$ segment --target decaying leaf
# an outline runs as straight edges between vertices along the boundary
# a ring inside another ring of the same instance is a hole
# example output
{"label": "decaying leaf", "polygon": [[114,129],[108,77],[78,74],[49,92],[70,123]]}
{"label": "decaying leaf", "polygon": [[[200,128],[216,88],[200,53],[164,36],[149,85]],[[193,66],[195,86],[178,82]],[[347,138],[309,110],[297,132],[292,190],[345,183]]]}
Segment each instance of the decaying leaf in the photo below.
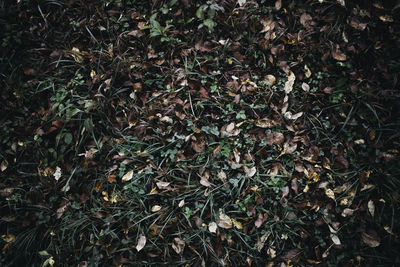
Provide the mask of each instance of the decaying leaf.
{"label": "decaying leaf", "polygon": [[143,249],[145,245],[147,240],[145,236],[141,234],[140,234],[137,242],[136,249],[138,252]]}
{"label": "decaying leaf", "polygon": [[361,235],[363,242],[367,244],[368,246],[373,247],[378,247],[380,244],[380,238],[377,233],[376,231],[372,230],[368,230],[367,232],[363,232]]}
{"label": "decaying leaf", "polygon": [[293,72],[291,70],[289,73],[288,79],[285,83],[284,88],[285,93],[288,94],[293,90],[294,83],[296,78]]}
{"label": "decaying leaf", "polygon": [[166,182],[160,181],[161,182],[157,182],[156,184],[159,189],[164,189],[168,188],[168,187],[170,184],[170,182]]}
{"label": "decaying leaf", "polygon": [[209,222],[208,228],[211,233],[216,233],[217,228],[217,224],[215,222],[211,222],[210,224]]}
{"label": "decaying leaf", "polygon": [[312,74],[312,73],[308,66],[306,65],[304,65],[305,73],[306,78],[310,78]]}
{"label": "decaying leaf", "polygon": [[55,171],[53,175],[55,180],[58,181],[60,178],[62,174],[61,172],[61,168],[57,166]]}
{"label": "decaying leaf", "polygon": [[347,59],[346,55],[340,50],[338,46],[336,48],[332,49],[331,53],[333,58],[339,61],[346,61]]}
{"label": "decaying leaf", "polygon": [[160,211],[162,207],[159,205],[154,205],[151,209],[152,212],[156,212]]}
{"label": "decaying leaf", "polygon": [[256,174],[257,170],[255,166],[254,166],[250,168],[248,168],[248,167],[244,165],[243,168],[244,171],[246,175],[246,177],[250,178],[254,176]]}
{"label": "decaying leaf", "polygon": [[125,174],[122,178],[122,180],[121,178],[122,182],[126,182],[131,180],[133,177],[133,170],[131,170]]}
{"label": "decaying leaf", "polygon": [[368,203],[368,209],[372,217],[374,217],[375,207],[373,200],[369,200]]}
{"label": "decaying leaf", "polygon": [[182,254],[184,250],[185,246],[185,241],[178,237],[175,237],[172,244],[172,247],[177,254]]}
{"label": "decaying leaf", "polygon": [[226,215],[221,211],[219,215],[218,226],[224,229],[231,229],[232,227],[232,221],[230,217]]}
{"label": "decaying leaf", "polygon": [[7,160],[3,160],[0,165],[0,169],[3,173],[8,167],[8,161]]}

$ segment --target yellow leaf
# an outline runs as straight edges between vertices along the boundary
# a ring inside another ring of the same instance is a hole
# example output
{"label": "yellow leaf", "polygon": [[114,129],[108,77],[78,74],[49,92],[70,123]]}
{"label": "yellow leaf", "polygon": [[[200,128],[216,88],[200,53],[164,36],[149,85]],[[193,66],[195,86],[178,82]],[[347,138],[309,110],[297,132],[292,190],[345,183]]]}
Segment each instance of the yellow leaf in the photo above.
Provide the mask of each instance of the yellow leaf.
{"label": "yellow leaf", "polygon": [[132,179],[133,177],[133,170],[130,171],[123,176],[122,179],[123,182],[126,182]]}
{"label": "yellow leaf", "polygon": [[238,229],[242,229],[243,228],[242,223],[233,218],[231,218],[231,220],[234,226]]}
{"label": "yellow leaf", "polygon": [[305,74],[306,78],[310,78],[310,77],[312,73],[308,66],[306,65],[304,66],[305,72]]}
{"label": "yellow leaf", "polygon": [[93,79],[96,75],[96,74],[95,70],[91,70],[90,75],[91,78]]}
{"label": "yellow leaf", "polygon": [[335,195],[332,189],[325,189],[325,194],[330,198],[334,200],[335,200]]}

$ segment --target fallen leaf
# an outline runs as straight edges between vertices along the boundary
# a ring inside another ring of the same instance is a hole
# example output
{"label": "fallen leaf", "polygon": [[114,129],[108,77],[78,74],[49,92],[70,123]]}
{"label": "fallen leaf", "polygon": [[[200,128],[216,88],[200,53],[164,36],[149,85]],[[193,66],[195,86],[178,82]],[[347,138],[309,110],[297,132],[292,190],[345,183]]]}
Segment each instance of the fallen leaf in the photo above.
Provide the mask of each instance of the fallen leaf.
{"label": "fallen leaf", "polygon": [[288,79],[285,83],[284,90],[286,94],[288,94],[293,90],[294,82],[296,78],[293,72],[291,70],[289,73]]}
{"label": "fallen leaf", "polygon": [[270,259],[274,259],[276,256],[276,251],[271,247],[270,246],[267,250],[267,254],[272,258]]}
{"label": "fallen leaf", "polygon": [[200,184],[206,187],[210,187],[209,188],[213,186],[211,184],[205,177],[201,177],[200,182]]}
{"label": "fallen leaf", "polygon": [[133,177],[133,170],[132,170],[128,172],[122,177],[121,181],[122,179],[122,182],[126,182],[131,180]]}
{"label": "fallen leaf", "polygon": [[341,242],[339,238],[336,234],[331,234],[331,238],[332,242],[336,245],[341,245]]}
{"label": "fallen leaf", "polygon": [[177,254],[182,254],[184,250],[185,246],[185,241],[178,237],[175,237],[172,244],[172,247]]}
{"label": "fallen leaf", "polygon": [[231,229],[232,227],[232,221],[230,217],[221,212],[220,211],[219,217],[218,226],[225,229]]}
{"label": "fallen leaf", "polygon": [[372,217],[374,217],[375,207],[373,200],[369,200],[368,203],[368,209]]}
{"label": "fallen leaf", "polygon": [[58,181],[60,178],[62,174],[61,172],[61,168],[57,166],[56,169],[56,170],[53,175],[56,181]]}
{"label": "fallen leaf", "polygon": [[303,91],[308,92],[309,92],[310,88],[310,87],[307,83],[303,82],[302,85],[302,87]]}
{"label": "fallen leaf", "polygon": [[282,6],[282,0],[277,0],[275,3],[275,8],[278,10],[280,10]]}
{"label": "fallen leaf", "polygon": [[244,165],[243,168],[247,178],[251,178],[252,177],[256,174],[257,170],[255,166],[254,166],[250,168],[248,168],[248,167]]}
{"label": "fallen leaf", "polygon": [[242,223],[233,218],[231,218],[231,220],[234,226],[238,229],[242,229],[243,228]]}
{"label": "fallen leaf", "polygon": [[240,7],[242,7],[246,2],[246,0],[239,0],[237,1]]}
{"label": "fallen leaf", "polygon": [[170,182],[166,182],[160,181],[161,182],[157,182],[156,184],[159,189],[166,189],[170,184]]}
{"label": "fallen leaf", "polygon": [[355,211],[355,210],[348,208],[346,208],[342,211],[341,216],[344,217],[345,217],[353,215],[353,214]]}
{"label": "fallen leaf", "polygon": [[274,75],[271,75],[269,74],[264,77],[264,82],[267,83],[267,84],[272,86],[273,85],[276,83],[276,79]]}
{"label": "fallen leaf", "polygon": [[363,242],[367,244],[368,246],[373,247],[378,247],[380,244],[380,238],[377,233],[373,230],[368,230],[367,232],[363,232],[361,235]]}
{"label": "fallen leaf", "polygon": [[340,61],[346,61],[347,58],[345,54],[340,50],[338,46],[336,48],[331,51],[332,57],[337,60]]}
{"label": "fallen leaf", "polygon": [[160,211],[162,207],[159,205],[154,205],[151,209],[152,212],[156,212]]}
{"label": "fallen leaf", "polygon": [[192,141],[192,147],[195,152],[200,153],[204,152],[205,150],[205,144],[204,140],[198,140],[196,141]]}
{"label": "fallen leaf", "polygon": [[3,160],[0,165],[0,169],[3,173],[8,167],[8,161],[7,160]]}
{"label": "fallen leaf", "polygon": [[217,224],[215,222],[211,222],[210,224],[209,222],[208,228],[211,233],[216,233],[217,228]]}
{"label": "fallen leaf", "polygon": [[141,234],[140,234],[137,242],[136,249],[138,252],[143,249],[145,245],[147,240],[145,236]]}
{"label": "fallen leaf", "polygon": [[313,74],[312,73],[308,66],[306,65],[304,66],[306,78],[311,78],[309,77]]}

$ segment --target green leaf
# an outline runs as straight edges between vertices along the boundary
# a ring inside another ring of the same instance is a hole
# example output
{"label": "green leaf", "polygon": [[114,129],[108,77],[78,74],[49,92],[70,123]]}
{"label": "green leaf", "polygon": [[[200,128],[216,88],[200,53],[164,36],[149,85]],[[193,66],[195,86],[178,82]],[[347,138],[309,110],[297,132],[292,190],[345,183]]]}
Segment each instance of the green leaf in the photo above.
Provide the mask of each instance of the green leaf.
{"label": "green leaf", "polygon": [[207,19],[203,21],[203,24],[208,27],[209,31],[213,31],[213,30],[216,25],[216,24],[213,20],[209,19]]}
{"label": "green leaf", "polygon": [[73,142],[72,141],[73,138],[71,133],[66,133],[64,136],[64,142],[68,145],[69,145]]}
{"label": "green leaf", "polygon": [[199,7],[196,12],[196,16],[200,19],[204,20],[205,16],[204,15],[204,8],[208,5],[203,5]]}

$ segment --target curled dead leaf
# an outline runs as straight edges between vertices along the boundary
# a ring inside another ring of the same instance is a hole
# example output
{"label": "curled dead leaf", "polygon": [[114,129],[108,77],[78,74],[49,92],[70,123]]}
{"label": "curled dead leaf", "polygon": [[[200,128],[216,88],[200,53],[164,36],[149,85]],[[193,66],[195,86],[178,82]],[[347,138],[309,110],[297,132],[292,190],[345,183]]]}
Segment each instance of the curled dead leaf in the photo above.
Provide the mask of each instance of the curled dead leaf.
{"label": "curled dead leaf", "polygon": [[174,238],[172,246],[172,247],[177,254],[182,254],[184,250],[185,246],[185,241],[178,237]]}
{"label": "curled dead leaf", "polygon": [[208,228],[211,233],[216,233],[217,228],[217,224],[215,222],[211,222],[210,224],[209,222]]}

